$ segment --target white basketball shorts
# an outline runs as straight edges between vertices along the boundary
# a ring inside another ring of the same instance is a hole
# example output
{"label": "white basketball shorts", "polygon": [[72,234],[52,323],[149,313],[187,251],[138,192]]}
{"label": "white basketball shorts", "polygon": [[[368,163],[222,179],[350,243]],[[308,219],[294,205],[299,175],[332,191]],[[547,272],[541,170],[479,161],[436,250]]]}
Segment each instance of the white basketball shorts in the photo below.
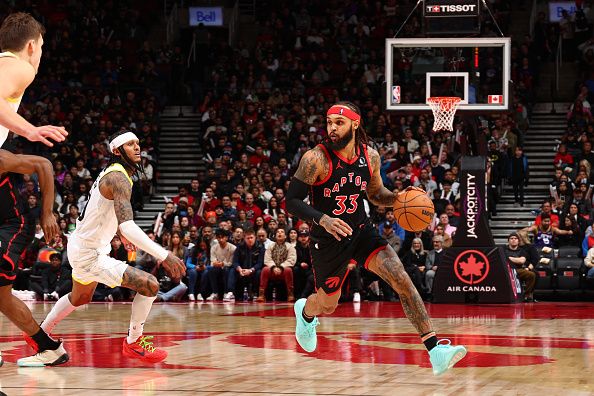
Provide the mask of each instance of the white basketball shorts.
{"label": "white basketball shorts", "polygon": [[124,272],[125,272],[129,265],[113,258],[108,255],[109,249],[103,249],[85,248],[82,243],[74,238],[69,240],[67,247],[68,260],[73,269],[72,274],[73,280],[84,285],[94,282],[102,283],[111,288],[121,285]]}

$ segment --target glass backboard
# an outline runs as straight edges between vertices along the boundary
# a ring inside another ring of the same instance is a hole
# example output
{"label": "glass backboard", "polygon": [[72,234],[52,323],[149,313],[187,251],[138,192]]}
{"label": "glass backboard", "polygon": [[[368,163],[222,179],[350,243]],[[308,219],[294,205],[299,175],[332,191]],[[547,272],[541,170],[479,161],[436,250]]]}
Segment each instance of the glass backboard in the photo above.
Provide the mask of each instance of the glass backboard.
{"label": "glass backboard", "polygon": [[511,99],[509,95],[511,43],[509,38],[476,37],[474,38],[395,38],[386,40],[386,106],[388,110],[407,111],[431,111],[426,101],[429,96],[457,96],[462,99],[458,111],[502,111],[508,109]]}

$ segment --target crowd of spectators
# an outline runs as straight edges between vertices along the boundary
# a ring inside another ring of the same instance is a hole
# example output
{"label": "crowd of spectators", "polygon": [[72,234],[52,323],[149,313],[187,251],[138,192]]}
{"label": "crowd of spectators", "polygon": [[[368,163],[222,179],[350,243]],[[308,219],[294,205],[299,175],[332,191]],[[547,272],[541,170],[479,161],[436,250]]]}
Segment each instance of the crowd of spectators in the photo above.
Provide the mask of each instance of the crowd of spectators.
{"label": "crowd of spectators", "polygon": [[[415,1],[353,2],[340,3],[311,0],[293,3],[271,2],[258,8],[259,33],[255,43],[240,42],[235,49],[201,29],[196,52],[203,55],[188,73],[196,113],[201,113],[200,137],[205,148],[208,169],[187,182],[158,215],[148,235],[185,261],[188,275],[183,279],[170,279],[152,257],[114,238],[111,254],[158,276],[162,288],[158,298],[164,301],[191,300],[291,300],[309,295],[314,289],[311,266],[309,225],[286,213],[284,195],[302,154],[325,139],[325,109],[339,100],[349,100],[361,106],[363,122],[382,158],[381,176],[386,187],[399,192],[412,185],[424,188],[434,202],[437,215],[433,224],[423,232],[411,233],[400,228],[390,209],[366,206],[371,221],[399,254],[416,287],[425,298],[430,298],[433,278],[459,224],[459,155],[464,147],[464,124],[456,123],[454,132],[432,133],[432,116],[397,116],[383,109],[384,38],[392,36],[414,5]],[[134,129],[141,138],[146,163],[155,166],[158,155],[159,108],[167,101],[167,83],[182,65],[180,50],[154,50],[143,40],[145,32],[128,20],[141,17],[129,3],[70,7],[31,11],[49,27],[41,74],[25,98],[21,112],[33,122],[62,122],[71,133],[68,143],[53,153],[58,191],[56,206],[64,236],[47,247],[31,248],[22,265],[29,269],[39,258],[39,252],[51,249],[43,271],[58,271],[50,258],[62,251],[88,196],[89,185],[109,156],[105,142],[108,135],[121,128]],[[514,83],[511,111],[486,117],[479,131],[489,143],[491,202],[497,202],[500,186],[506,179],[516,187],[518,204],[523,204],[523,186],[528,180],[524,157],[521,149],[539,77],[539,64],[550,59],[550,45],[537,30],[534,38],[528,36],[513,39],[511,72]],[[349,280],[343,284],[343,298],[354,301],[398,298],[384,281],[352,262]],[[569,131],[592,131],[591,116],[585,116],[585,96],[581,108],[572,108]],[[67,258],[63,256],[62,275],[39,295],[52,299],[67,290]],[[500,26],[506,30],[512,1],[496,0],[489,3]],[[33,210],[38,204],[36,181],[25,178],[22,191]],[[95,297],[108,300],[127,298],[124,290],[102,289]],[[142,194],[152,192],[149,180],[135,186],[137,209],[142,206]],[[400,35],[413,36],[419,33],[419,19],[414,15]],[[565,164],[559,177],[568,176],[578,168]],[[487,19],[482,32],[489,35],[497,28]],[[592,96],[591,75],[584,82],[586,96]],[[491,215],[496,216],[496,205],[490,205]],[[34,244],[42,244],[39,234]],[[564,139],[571,142],[571,132]]]}
{"label": "crowd of spectators", "polygon": [[560,250],[574,256],[583,257],[584,263],[581,269],[589,279],[594,279],[594,264],[592,260],[594,256],[594,239],[592,226],[594,219],[592,190],[594,186],[594,175],[591,171],[594,164],[594,153],[591,148],[594,137],[594,119],[590,104],[594,99],[594,39],[592,33],[592,23],[594,19],[594,11],[591,2],[577,2],[579,6],[573,15],[563,11],[562,20],[558,25],[546,24],[544,14],[540,14],[535,28],[542,46],[550,51],[557,46],[556,36],[562,40],[563,62],[577,62],[579,75],[575,89],[575,98],[570,105],[567,115],[567,127],[557,146],[552,168],[554,173],[549,188],[549,195],[533,213],[536,215],[533,225],[520,230],[517,235],[524,246],[525,263],[521,267],[532,270],[537,267],[550,265],[552,259],[558,258]]}

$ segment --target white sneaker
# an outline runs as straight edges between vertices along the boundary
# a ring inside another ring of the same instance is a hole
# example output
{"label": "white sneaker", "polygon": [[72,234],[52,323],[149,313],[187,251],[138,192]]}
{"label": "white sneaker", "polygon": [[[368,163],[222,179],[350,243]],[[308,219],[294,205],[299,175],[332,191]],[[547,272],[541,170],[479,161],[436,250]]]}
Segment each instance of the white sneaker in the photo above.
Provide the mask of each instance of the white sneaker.
{"label": "white sneaker", "polygon": [[189,301],[191,301],[191,302],[196,300],[196,298],[193,294],[189,294],[188,297]]}
{"label": "white sneaker", "polygon": [[199,292],[196,296],[196,300],[200,302],[204,301],[204,299],[200,293]]}
{"label": "white sneaker", "polygon": [[0,368],[3,364],[3,359],[0,351]]}
{"label": "white sneaker", "polygon": [[61,342],[58,348],[54,350],[46,350],[38,353],[32,356],[24,358],[17,360],[17,365],[20,367],[39,367],[59,365],[65,363],[69,360],[69,356],[63,346],[63,342]]}
{"label": "white sneaker", "polygon": [[224,296],[223,301],[229,302],[231,301],[235,301],[235,297],[233,293],[234,292],[226,292]]}
{"label": "white sneaker", "polygon": [[50,294],[56,301],[59,300],[60,297],[59,294],[55,291]]}
{"label": "white sneaker", "polygon": [[213,301],[217,300],[218,297],[217,294],[212,293],[209,297],[206,298],[206,301]]}
{"label": "white sneaker", "polygon": [[361,302],[361,298],[360,293],[356,292],[353,295],[353,301],[354,303],[358,303]]}

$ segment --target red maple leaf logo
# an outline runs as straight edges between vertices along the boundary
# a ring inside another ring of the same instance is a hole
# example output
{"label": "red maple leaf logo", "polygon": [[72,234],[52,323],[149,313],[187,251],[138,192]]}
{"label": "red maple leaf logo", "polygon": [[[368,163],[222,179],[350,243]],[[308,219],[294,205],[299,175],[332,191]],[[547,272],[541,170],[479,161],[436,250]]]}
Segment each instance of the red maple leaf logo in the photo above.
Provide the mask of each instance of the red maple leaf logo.
{"label": "red maple leaf logo", "polygon": [[479,277],[481,276],[485,263],[481,261],[477,261],[474,255],[470,253],[470,255],[466,262],[461,261],[459,264],[462,270],[462,276],[471,276],[473,275]]}
{"label": "red maple leaf logo", "polygon": [[459,254],[454,263],[454,270],[457,277],[461,282],[472,285],[480,283],[488,276],[490,268],[489,261],[486,255],[479,250],[466,250]]}

